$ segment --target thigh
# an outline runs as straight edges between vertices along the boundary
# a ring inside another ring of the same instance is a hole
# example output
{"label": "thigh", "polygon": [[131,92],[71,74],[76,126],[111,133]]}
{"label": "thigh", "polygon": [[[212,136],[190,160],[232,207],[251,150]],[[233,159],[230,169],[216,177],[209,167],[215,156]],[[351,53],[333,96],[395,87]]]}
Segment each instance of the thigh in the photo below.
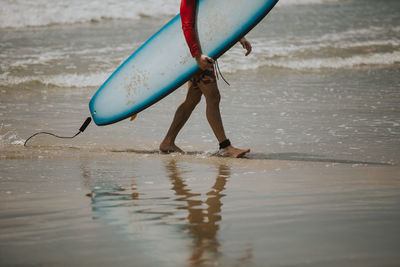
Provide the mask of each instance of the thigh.
{"label": "thigh", "polygon": [[220,96],[219,91],[217,84],[215,75],[214,68],[213,68],[209,70],[206,70],[197,75],[191,80],[193,84],[199,88],[206,98],[210,97],[215,98],[213,97],[218,97]]}
{"label": "thigh", "polygon": [[200,101],[202,95],[202,91],[200,89],[198,85],[198,83],[196,83],[191,80],[188,83],[188,88],[186,98],[186,100],[193,100],[198,102],[199,101]]}
{"label": "thigh", "polygon": [[219,100],[220,96],[220,94],[216,81],[210,82],[199,81],[198,86],[200,89],[200,90],[207,100],[208,99],[212,99]]}

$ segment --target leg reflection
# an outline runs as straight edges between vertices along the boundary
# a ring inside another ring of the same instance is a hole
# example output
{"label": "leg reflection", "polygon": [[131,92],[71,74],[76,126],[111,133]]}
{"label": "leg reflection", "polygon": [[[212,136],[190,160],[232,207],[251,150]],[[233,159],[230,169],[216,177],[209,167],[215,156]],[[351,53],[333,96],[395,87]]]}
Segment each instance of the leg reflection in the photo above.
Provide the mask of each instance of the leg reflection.
{"label": "leg reflection", "polygon": [[[208,197],[206,201],[191,199],[194,197],[202,195],[200,194],[192,193],[191,190],[182,178],[180,171],[175,160],[171,160],[166,165],[168,172],[168,176],[172,183],[172,190],[174,190],[176,195],[181,197],[176,200],[186,203],[178,208],[179,209],[188,209],[188,215],[187,217],[188,223],[186,228],[193,238],[192,252],[189,258],[190,263],[194,265],[203,264],[217,259],[220,254],[218,250],[220,243],[218,242],[217,235],[219,228],[218,222],[222,220],[221,213],[222,202],[221,200],[225,195],[222,193],[225,188],[227,181],[230,176],[230,168],[225,165],[219,165],[217,178],[210,191],[206,194]],[[206,208],[201,207],[205,203],[208,207]]]}

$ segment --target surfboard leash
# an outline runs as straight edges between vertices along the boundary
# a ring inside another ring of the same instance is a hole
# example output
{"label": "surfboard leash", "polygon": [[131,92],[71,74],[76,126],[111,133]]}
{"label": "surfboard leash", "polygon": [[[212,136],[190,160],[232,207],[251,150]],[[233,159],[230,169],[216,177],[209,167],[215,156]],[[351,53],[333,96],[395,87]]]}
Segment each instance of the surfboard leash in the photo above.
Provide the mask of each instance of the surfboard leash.
{"label": "surfboard leash", "polygon": [[216,78],[219,79],[219,75],[227,85],[230,86],[230,83],[226,80],[222,74],[222,72],[221,72],[219,67],[218,62],[217,60],[214,60],[215,70]]}
{"label": "surfboard leash", "polygon": [[27,144],[30,139],[40,134],[45,134],[53,136],[58,138],[65,139],[70,139],[74,138],[80,134],[80,133],[84,132],[86,128],[87,128],[91,121],[92,120],[91,117],[87,117],[86,119],[79,129],[79,130],[75,135],[71,136],[61,136],[48,132],[38,132],[29,137],[24,143],[24,147],[26,147]]}

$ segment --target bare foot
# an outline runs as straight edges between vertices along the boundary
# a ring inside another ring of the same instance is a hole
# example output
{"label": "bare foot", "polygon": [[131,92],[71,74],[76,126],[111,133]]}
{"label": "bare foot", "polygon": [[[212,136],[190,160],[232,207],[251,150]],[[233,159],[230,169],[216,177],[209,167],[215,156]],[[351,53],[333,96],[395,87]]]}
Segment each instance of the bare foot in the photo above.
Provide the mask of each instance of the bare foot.
{"label": "bare foot", "polygon": [[219,154],[222,156],[228,157],[239,158],[243,157],[246,153],[250,152],[250,149],[239,149],[234,147],[230,145],[230,146],[227,147],[223,149],[220,149]]}
{"label": "bare foot", "polygon": [[162,142],[159,148],[161,152],[166,153],[173,153],[175,152],[184,153],[184,151],[174,144],[175,143],[169,144],[165,142]]}

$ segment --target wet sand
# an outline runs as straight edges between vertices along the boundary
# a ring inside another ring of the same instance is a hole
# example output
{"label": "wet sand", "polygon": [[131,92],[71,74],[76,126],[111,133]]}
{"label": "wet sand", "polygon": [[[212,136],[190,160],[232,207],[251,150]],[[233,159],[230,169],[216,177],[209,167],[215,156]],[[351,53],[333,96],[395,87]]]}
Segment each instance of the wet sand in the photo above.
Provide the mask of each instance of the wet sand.
{"label": "wet sand", "polygon": [[340,163],[315,157],[293,160],[291,155],[270,156],[272,159],[234,159],[215,157],[203,154],[181,155],[176,154],[164,155],[149,151],[110,151],[102,153],[65,148],[62,153],[48,157],[48,151],[31,157],[1,159],[0,262],[2,266],[28,265],[33,266],[107,266],[111,265],[160,266],[236,266],[397,266],[400,262],[398,253],[399,239],[400,170],[398,166],[372,165],[359,162]]}

